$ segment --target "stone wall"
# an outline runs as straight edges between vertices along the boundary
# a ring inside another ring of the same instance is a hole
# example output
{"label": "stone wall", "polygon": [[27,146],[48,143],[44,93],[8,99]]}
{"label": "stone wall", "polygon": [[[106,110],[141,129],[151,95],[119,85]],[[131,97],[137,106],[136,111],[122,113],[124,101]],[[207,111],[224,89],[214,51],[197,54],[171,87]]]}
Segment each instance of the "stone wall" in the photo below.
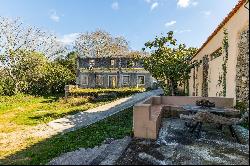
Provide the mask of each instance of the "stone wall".
{"label": "stone wall", "polygon": [[236,74],[236,99],[240,101],[246,102],[246,103],[249,107],[249,29],[246,30],[240,33],[240,36],[238,46],[238,50],[239,52],[237,57]]}
{"label": "stone wall", "polygon": [[[145,84],[140,86],[147,88],[150,87],[152,87],[153,81],[151,74],[147,72],[142,72],[138,71],[134,72],[128,72],[124,73],[120,72],[108,72],[107,70],[103,72],[95,72],[79,73],[79,75],[77,78],[77,85],[78,85],[82,88],[109,88],[109,76],[116,76],[116,87],[137,87],[137,81],[138,83],[137,77],[140,76],[144,76],[145,78]],[[86,85],[82,85],[81,82],[81,75],[84,75],[88,77],[88,84]],[[122,80],[123,75],[125,76],[129,76],[129,78],[130,80],[128,85],[123,85]],[[103,84],[99,85],[98,86],[95,79],[97,75],[100,76],[102,76],[103,80]]]}

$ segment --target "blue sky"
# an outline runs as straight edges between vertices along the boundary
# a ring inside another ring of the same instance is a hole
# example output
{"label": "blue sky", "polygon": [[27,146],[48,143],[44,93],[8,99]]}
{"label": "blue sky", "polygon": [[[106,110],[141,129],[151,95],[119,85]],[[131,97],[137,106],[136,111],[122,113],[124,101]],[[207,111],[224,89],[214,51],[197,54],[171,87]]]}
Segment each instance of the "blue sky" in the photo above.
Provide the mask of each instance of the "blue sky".
{"label": "blue sky", "polygon": [[236,4],[238,0],[0,0],[0,16],[13,17],[21,17],[25,24],[38,27],[44,30],[48,30],[58,35],[63,42],[70,43],[79,32],[93,31],[99,28],[109,32],[115,36],[123,35],[129,41],[131,49],[140,50],[148,40],[153,40],[156,35],[165,34],[172,29],[175,33],[175,38],[180,42],[184,43],[189,46],[200,47],[201,45],[217,26]]}

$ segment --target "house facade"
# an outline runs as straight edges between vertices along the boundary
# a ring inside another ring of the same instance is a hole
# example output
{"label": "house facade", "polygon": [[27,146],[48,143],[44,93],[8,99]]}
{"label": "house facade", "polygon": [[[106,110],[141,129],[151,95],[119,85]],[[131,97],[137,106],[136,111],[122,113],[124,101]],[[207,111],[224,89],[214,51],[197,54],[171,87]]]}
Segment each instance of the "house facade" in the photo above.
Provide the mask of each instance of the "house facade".
{"label": "house facade", "polygon": [[143,68],[142,62],[130,57],[125,57],[120,56],[118,57],[105,57],[101,58],[87,57],[79,57],[77,60],[77,77],[76,82],[79,87],[84,88],[105,88],[128,87],[151,87],[153,83],[153,79],[150,73]]}
{"label": "house facade", "polygon": [[201,66],[196,67],[192,70],[190,74],[189,87],[189,96],[228,97],[236,99],[234,100],[245,101],[248,105],[249,87],[249,5],[248,1],[244,0],[240,0],[237,4],[218,26],[201,47],[193,58],[192,60],[202,60]]}

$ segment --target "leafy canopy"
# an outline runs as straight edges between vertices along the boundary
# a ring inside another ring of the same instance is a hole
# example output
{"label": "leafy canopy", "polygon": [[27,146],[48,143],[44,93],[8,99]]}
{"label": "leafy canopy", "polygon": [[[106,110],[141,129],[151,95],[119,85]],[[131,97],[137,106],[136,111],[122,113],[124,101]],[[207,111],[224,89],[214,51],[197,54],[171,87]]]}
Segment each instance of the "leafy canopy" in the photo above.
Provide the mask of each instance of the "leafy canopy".
{"label": "leafy canopy", "polygon": [[189,74],[191,70],[194,66],[198,65],[198,61],[191,61],[192,57],[198,49],[192,47],[188,47],[184,44],[177,44],[177,40],[173,36],[173,32],[171,31],[167,33],[167,36],[156,37],[153,41],[148,41],[145,45],[146,48],[143,48],[143,52],[144,51],[149,48],[151,52],[151,56],[144,57],[143,61],[145,69],[149,71],[155,79],[162,83],[161,85],[167,94],[172,93],[169,95],[175,95],[177,90],[178,82],[181,86],[184,82],[185,84],[189,78]]}

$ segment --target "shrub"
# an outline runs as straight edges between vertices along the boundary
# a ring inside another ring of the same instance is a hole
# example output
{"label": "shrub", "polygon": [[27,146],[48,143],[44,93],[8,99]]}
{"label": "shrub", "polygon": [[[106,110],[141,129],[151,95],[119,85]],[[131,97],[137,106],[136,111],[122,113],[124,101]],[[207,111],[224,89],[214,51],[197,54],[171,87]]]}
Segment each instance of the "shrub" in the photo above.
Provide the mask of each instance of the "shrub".
{"label": "shrub", "polygon": [[[235,108],[239,110],[240,110],[242,116],[246,111],[249,111],[247,109],[248,107],[246,103],[247,102],[239,101],[237,99],[236,103]],[[249,117],[248,120],[243,123],[242,126],[249,129]]]}
{"label": "shrub", "polygon": [[99,94],[116,93],[117,96],[120,97],[121,97],[133,94],[134,93],[144,92],[145,90],[145,88],[129,88],[125,87],[127,88],[122,88],[108,89],[110,88],[104,89],[96,89],[88,88],[84,89],[80,88],[74,88],[70,89],[69,94],[71,96],[91,96],[98,97]]}
{"label": "shrub", "polygon": [[76,97],[78,98],[74,97],[71,97],[66,100],[63,100],[64,103],[67,103],[71,106],[77,106],[82,105],[89,102],[90,101],[90,97]]}

